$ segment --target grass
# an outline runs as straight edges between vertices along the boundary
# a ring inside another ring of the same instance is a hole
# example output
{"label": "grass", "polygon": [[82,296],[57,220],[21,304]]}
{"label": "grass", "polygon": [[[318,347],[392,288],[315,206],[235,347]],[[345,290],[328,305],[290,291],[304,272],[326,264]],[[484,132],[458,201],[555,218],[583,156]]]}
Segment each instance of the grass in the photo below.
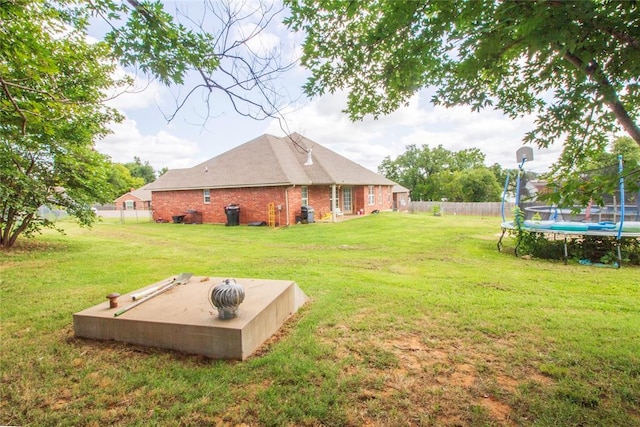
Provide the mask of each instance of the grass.
{"label": "grass", "polygon": [[[300,426],[491,425],[639,426],[640,417],[640,268],[627,266],[617,270],[514,257],[512,241],[501,254],[495,249],[500,225],[496,218],[458,217],[385,213],[334,224],[301,225],[278,229],[262,227],[102,222],[90,230],[67,223],[65,237],[49,231],[34,240],[22,242],[14,251],[0,254],[1,374],[0,425],[227,425]],[[103,301],[108,292],[128,292],[184,271],[206,276],[294,279],[311,299],[274,339],[246,362],[215,361],[196,356],[111,342],[100,342],[74,338],[71,314]]]}

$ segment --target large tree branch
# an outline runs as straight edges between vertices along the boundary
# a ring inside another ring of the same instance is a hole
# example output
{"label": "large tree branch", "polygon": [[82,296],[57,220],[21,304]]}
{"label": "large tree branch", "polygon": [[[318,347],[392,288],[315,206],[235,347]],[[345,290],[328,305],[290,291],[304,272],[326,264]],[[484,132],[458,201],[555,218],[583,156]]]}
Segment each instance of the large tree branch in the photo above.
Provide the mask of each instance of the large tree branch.
{"label": "large tree branch", "polygon": [[[78,105],[90,105],[90,103],[72,100],[62,96],[58,96],[62,93],[53,93],[49,91],[41,90],[6,80],[0,75],[0,86],[2,86],[3,91],[13,106],[15,111],[20,117],[22,135],[26,135],[27,131],[26,129],[28,122],[28,116],[44,118],[45,116],[35,111],[23,109],[18,103],[17,99],[11,94],[10,88],[14,88],[24,92],[28,92],[40,95],[57,104]],[[62,115],[58,117],[53,117],[51,116],[46,118],[47,121],[54,121],[64,119],[66,115]]]}
{"label": "large tree branch", "polygon": [[613,113],[620,124],[634,140],[640,145],[640,128],[629,115],[626,109],[620,100],[615,89],[611,84],[608,78],[600,68],[598,63],[593,60],[586,63],[579,57],[571,52],[567,51],[563,54],[563,58],[585,73],[592,81],[598,85],[597,91],[603,98],[605,103]]}
{"label": "large tree branch", "polygon": [[619,41],[627,44],[637,50],[640,50],[640,40],[639,40],[627,34],[608,28],[603,29],[603,30]]}
{"label": "large tree branch", "polygon": [[[620,42],[625,43],[635,49],[640,49],[640,40],[627,33],[620,31],[609,25],[610,23],[605,20],[599,19],[583,20],[578,18],[578,22],[582,25],[586,27],[591,31],[595,30],[605,32]],[[566,7],[567,3],[565,0],[551,0],[547,3],[553,7],[559,8]]]}
{"label": "large tree branch", "polygon": [[131,6],[145,17],[150,24],[155,23],[157,24],[157,21],[153,15],[144,7],[136,0],[126,0]]}
{"label": "large tree branch", "polygon": [[7,247],[12,247],[20,234],[22,234],[27,228],[33,219],[35,213],[29,213],[22,218],[20,225],[11,233],[10,231],[8,234],[8,240],[2,243]]}
{"label": "large tree branch", "polygon": [[14,98],[9,90],[9,86],[8,81],[7,83],[1,75],[0,78],[0,83],[2,86],[3,91],[13,106],[15,110],[21,118],[21,131],[24,136],[26,133],[27,118],[24,112],[20,107],[17,102]]}

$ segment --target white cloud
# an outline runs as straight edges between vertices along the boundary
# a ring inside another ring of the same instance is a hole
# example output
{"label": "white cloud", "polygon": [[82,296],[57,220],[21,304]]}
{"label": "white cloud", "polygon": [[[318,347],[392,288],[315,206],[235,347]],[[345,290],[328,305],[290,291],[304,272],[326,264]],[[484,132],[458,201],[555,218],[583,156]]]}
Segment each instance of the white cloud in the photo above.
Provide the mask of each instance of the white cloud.
{"label": "white cloud", "polygon": [[[150,162],[155,169],[191,167],[204,160],[265,133],[283,135],[288,132],[298,132],[357,163],[375,171],[386,156],[394,158],[406,151],[406,146],[410,144],[436,146],[440,144],[452,151],[478,147],[486,156],[486,164],[500,163],[505,168],[517,168],[516,152],[526,131],[532,127],[532,118],[512,120],[495,111],[489,110],[473,113],[463,107],[450,108],[434,107],[415,96],[407,106],[377,120],[370,118],[354,123],[341,111],[346,103],[344,94],[322,96],[297,108],[291,107],[285,114],[287,121],[286,131],[282,130],[276,121],[269,123],[248,121],[233,114],[211,119],[209,125],[215,132],[203,131],[200,127],[177,121],[167,125],[155,105],[136,114],[137,121],[130,118],[113,127],[114,134],[108,136],[97,144],[98,150],[111,156],[114,162],[131,162],[135,156]],[[561,146],[543,150],[534,149],[535,160],[525,166],[528,171],[544,172],[557,159]],[[133,112],[136,105],[144,105],[143,101],[129,100],[126,109]],[[144,91],[140,96],[150,98]]]}
{"label": "white cloud", "polygon": [[[449,150],[456,151],[478,147],[486,156],[486,164],[500,163],[504,168],[517,168],[515,151],[521,146],[525,133],[533,127],[533,117],[526,117],[513,120],[494,110],[484,110],[478,113],[471,112],[468,107],[457,107],[451,108],[435,107],[424,101],[424,97],[414,96],[407,106],[377,120],[370,118],[354,123],[341,111],[346,106],[346,96],[343,92],[319,97],[298,109],[286,113],[288,127],[291,132],[296,131],[354,161],[375,171],[386,155],[394,158],[406,151],[406,146],[411,144],[435,147],[440,144]],[[527,165],[528,169],[543,173],[558,158],[561,146],[540,150],[534,147],[535,160]],[[284,133],[273,122],[266,132],[280,135]]]}
{"label": "white cloud", "polygon": [[167,89],[156,81],[127,72],[119,66],[115,74],[115,78],[120,79],[128,76],[134,79],[134,83],[131,87],[116,89],[110,94],[111,98],[107,101],[107,105],[118,110],[141,110],[152,106],[155,108],[162,104],[162,98],[170,93]]}
{"label": "white cloud", "polygon": [[97,143],[95,148],[100,152],[109,155],[114,162],[121,163],[131,162],[137,155],[143,162],[147,161],[157,170],[166,167],[172,169],[190,167],[201,161],[199,157],[200,152],[197,143],[177,136],[163,129],[152,135],[145,135],[141,133],[136,122],[128,118],[123,123],[112,125],[113,133]]}
{"label": "white cloud", "polygon": [[236,29],[238,35],[237,38],[246,40],[245,44],[251,51],[260,56],[267,56],[280,46],[280,38],[275,34],[270,32],[265,29],[261,29],[255,24],[247,22],[239,25]]}
{"label": "white cloud", "polygon": [[[258,136],[263,132],[280,135],[290,132],[298,132],[340,154],[374,171],[386,156],[394,158],[406,151],[406,146],[410,144],[436,146],[441,143],[447,149],[456,151],[468,148],[479,148],[486,156],[486,164],[498,163],[507,168],[517,168],[515,152],[522,144],[522,138],[533,125],[533,118],[510,119],[494,109],[472,114],[469,107],[444,108],[432,106],[429,101],[429,90],[424,90],[410,99],[408,105],[376,120],[370,117],[354,123],[342,111],[346,106],[347,95],[343,91],[310,100],[301,98],[301,104],[289,107],[285,114],[287,118],[286,131],[281,130],[277,122],[257,122],[241,117],[232,111],[224,95],[215,92],[211,99],[212,111],[220,115],[205,120],[200,116],[205,109],[202,98],[196,95],[183,108],[169,126],[159,110],[174,111],[176,98],[197,84],[200,80],[190,80],[181,88],[167,88],[142,76],[134,76],[137,83],[135,89],[112,100],[109,105],[123,111],[129,118],[122,123],[113,127],[114,133],[98,143],[96,147],[117,162],[129,162],[136,156],[151,163],[155,169],[189,167]],[[263,53],[280,45],[284,52],[298,57],[301,53],[300,34],[286,30],[279,21],[273,21],[271,27],[250,42],[250,48]],[[557,159],[561,146],[539,151],[534,147],[535,160],[526,166],[528,170],[543,172]],[[295,67],[277,83],[296,96],[309,72],[301,67]],[[250,26],[239,26],[234,30],[249,34]],[[252,0],[246,6],[256,6]]]}

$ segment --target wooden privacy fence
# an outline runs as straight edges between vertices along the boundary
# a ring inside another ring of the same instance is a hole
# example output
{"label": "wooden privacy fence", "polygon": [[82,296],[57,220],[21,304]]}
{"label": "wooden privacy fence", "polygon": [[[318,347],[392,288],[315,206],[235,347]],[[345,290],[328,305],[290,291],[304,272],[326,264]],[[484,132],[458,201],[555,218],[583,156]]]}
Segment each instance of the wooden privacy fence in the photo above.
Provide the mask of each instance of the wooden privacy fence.
{"label": "wooden privacy fence", "polygon": [[[434,206],[439,206],[442,215],[458,215],[481,216],[494,216],[501,217],[502,202],[446,202],[424,201],[410,201],[409,211],[413,213],[418,212],[434,212]],[[504,207],[505,211],[505,217],[510,219],[513,215],[512,213],[516,203],[505,203]]]}

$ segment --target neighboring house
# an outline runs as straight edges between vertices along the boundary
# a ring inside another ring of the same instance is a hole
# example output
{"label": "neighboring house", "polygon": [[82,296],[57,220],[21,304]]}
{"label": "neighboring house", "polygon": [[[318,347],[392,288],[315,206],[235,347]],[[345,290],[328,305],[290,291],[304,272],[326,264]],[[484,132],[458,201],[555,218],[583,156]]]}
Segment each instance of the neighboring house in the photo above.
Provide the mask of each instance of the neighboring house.
{"label": "neighboring house", "polygon": [[[527,183],[527,187],[531,193],[536,194],[542,194],[547,193],[549,192],[549,188],[547,186],[547,181],[545,180],[535,179],[537,180],[531,180]],[[534,188],[530,190],[530,186]]]}
{"label": "neighboring house", "polygon": [[184,222],[227,223],[226,206],[238,205],[240,224],[268,222],[283,226],[302,221],[302,206],[308,215],[312,210],[314,219],[325,218],[335,219],[336,215],[367,214],[376,211],[391,210],[393,206],[393,189],[396,183],[355,163],[348,159],[298,134],[283,137],[263,135],[189,169],[169,170],[146,188],[152,191],[154,220],[159,221],[171,221],[184,214]]}
{"label": "neighboring house", "polygon": [[522,200],[529,201],[538,201],[538,196],[549,192],[550,191],[547,185],[547,181],[538,179],[531,179],[525,181],[523,188],[521,191],[521,196]]}
{"label": "neighboring house", "polygon": [[133,189],[129,192],[117,198],[114,202],[117,210],[147,210],[151,209],[151,191],[147,187],[151,184],[146,184],[146,185],[135,190]]}

